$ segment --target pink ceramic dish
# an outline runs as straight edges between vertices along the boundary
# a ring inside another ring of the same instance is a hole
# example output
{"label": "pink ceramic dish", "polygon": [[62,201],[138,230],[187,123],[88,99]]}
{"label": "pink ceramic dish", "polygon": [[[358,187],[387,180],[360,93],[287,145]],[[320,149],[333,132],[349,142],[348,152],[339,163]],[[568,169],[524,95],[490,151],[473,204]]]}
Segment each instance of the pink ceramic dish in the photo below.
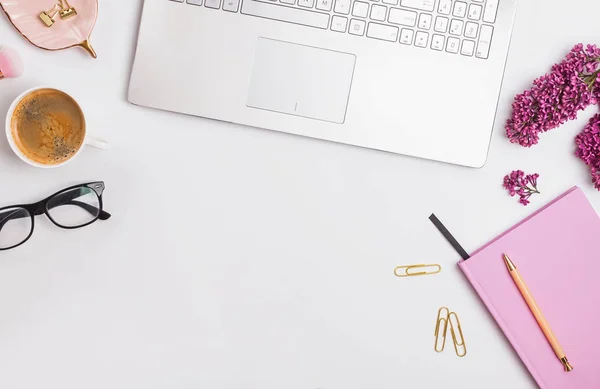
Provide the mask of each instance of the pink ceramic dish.
{"label": "pink ceramic dish", "polygon": [[77,15],[64,20],[58,15],[54,16],[55,23],[49,28],[38,16],[43,12],[47,12],[57,5],[63,3],[59,0],[0,0],[0,6],[5,12],[11,22],[24,37],[37,47],[48,50],[60,50],[77,46],[83,47],[96,59],[96,54],[89,41],[91,33],[97,19],[98,7],[97,0],[71,0],[67,3],[76,10]]}

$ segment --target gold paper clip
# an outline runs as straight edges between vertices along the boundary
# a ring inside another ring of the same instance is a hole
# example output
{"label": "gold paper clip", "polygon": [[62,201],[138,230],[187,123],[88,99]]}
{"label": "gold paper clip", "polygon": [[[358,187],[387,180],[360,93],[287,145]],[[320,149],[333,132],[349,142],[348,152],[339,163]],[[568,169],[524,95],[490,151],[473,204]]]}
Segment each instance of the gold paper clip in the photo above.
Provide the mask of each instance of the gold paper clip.
{"label": "gold paper clip", "polygon": [[[466,356],[467,350],[460,322],[458,317],[455,312],[451,312],[448,316],[448,321],[450,325],[451,335],[453,340],[455,351],[457,356],[462,357]],[[456,327],[453,322],[452,317],[453,315],[456,321]],[[456,329],[458,330],[458,334],[460,335],[460,339],[457,339]]]}
{"label": "gold paper clip", "polygon": [[[446,337],[447,332],[450,313],[448,307],[441,307],[438,311],[435,330],[434,334],[435,338],[435,343],[434,347],[435,351],[439,353],[443,351],[445,347]],[[446,312],[445,316],[441,316],[443,311]],[[440,337],[441,339],[441,347],[439,347],[440,343]]]}
{"label": "gold paper clip", "polygon": [[55,23],[54,18],[55,17],[57,13],[61,12],[62,8],[59,4],[55,4],[53,8],[47,12],[43,12],[39,14],[39,17],[44,23],[47,27],[50,27]]}
{"label": "gold paper clip", "polygon": [[60,15],[63,20],[77,15],[77,13],[74,7],[71,7],[67,1],[68,0],[60,0],[60,5],[62,9],[60,12]]}
{"label": "gold paper clip", "polygon": [[[394,269],[394,274],[398,277],[409,277],[414,276],[429,275],[436,274],[441,272],[441,266],[437,264],[426,265],[424,264],[416,264],[418,265],[399,266]],[[415,272],[411,272],[411,270],[416,269],[421,269],[425,268],[427,270]],[[433,268],[428,271],[427,268]],[[399,269],[401,271],[399,274]]]}

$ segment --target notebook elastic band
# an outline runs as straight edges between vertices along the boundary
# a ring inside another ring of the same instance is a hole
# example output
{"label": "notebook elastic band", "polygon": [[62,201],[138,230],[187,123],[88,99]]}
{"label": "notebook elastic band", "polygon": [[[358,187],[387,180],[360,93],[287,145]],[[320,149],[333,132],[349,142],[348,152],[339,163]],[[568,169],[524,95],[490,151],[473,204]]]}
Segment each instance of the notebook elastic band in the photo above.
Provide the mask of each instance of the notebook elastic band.
{"label": "notebook elastic band", "polygon": [[436,214],[432,214],[429,218],[430,220],[440,232],[458,253],[465,261],[471,257],[469,255],[448,230],[435,215]]}

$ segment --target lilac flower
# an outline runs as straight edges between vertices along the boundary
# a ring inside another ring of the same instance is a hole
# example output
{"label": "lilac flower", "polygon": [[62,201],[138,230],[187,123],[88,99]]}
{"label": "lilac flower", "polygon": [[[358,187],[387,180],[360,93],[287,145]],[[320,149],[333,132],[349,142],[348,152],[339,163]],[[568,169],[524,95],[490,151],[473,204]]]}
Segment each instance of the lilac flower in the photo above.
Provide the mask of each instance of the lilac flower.
{"label": "lilac flower", "polygon": [[525,206],[530,203],[529,199],[531,195],[540,193],[537,188],[537,181],[539,177],[539,173],[526,175],[522,170],[516,170],[505,176],[503,185],[508,191],[511,196],[519,195],[519,202]]}
{"label": "lilac flower", "polygon": [[576,138],[577,149],[575,154],[589,166],[593,182],[596,189],[600,190],[600,114],[597,114],[591,118],[588,124],[580,134]]}
{"label": "lilac flower", "polygon": [[600,101],[600,49],[593,45],[589,45],[584,49],[583,44],[577,44],[561,63],[553,65],[550,73],[535,80],[532,88],[516,96],[512,105],[513,111],[512,116],[507,122],[505,127],[507,136],[512,143],[517,143],[525,147],[530,147],[538,143],[539,133],[548,131],[557,127],[571,119],[575,119],[578,112]]}

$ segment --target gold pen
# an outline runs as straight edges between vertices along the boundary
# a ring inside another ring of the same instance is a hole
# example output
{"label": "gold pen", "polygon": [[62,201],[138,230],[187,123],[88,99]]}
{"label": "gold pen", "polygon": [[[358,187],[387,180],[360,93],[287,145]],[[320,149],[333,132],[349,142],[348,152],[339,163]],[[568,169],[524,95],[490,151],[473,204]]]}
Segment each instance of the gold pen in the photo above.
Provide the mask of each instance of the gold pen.
{"label": "gold pen", "polygon": [[503,256],[507,267],[515,283],[534,316],[537,322],[561,363],[562,363],[566,372],[570,372],[574,369],[570,364],[563,350],[538,306],[537,305],[534,299],[520,275],[516,267],[509,257],[505,253]]}

